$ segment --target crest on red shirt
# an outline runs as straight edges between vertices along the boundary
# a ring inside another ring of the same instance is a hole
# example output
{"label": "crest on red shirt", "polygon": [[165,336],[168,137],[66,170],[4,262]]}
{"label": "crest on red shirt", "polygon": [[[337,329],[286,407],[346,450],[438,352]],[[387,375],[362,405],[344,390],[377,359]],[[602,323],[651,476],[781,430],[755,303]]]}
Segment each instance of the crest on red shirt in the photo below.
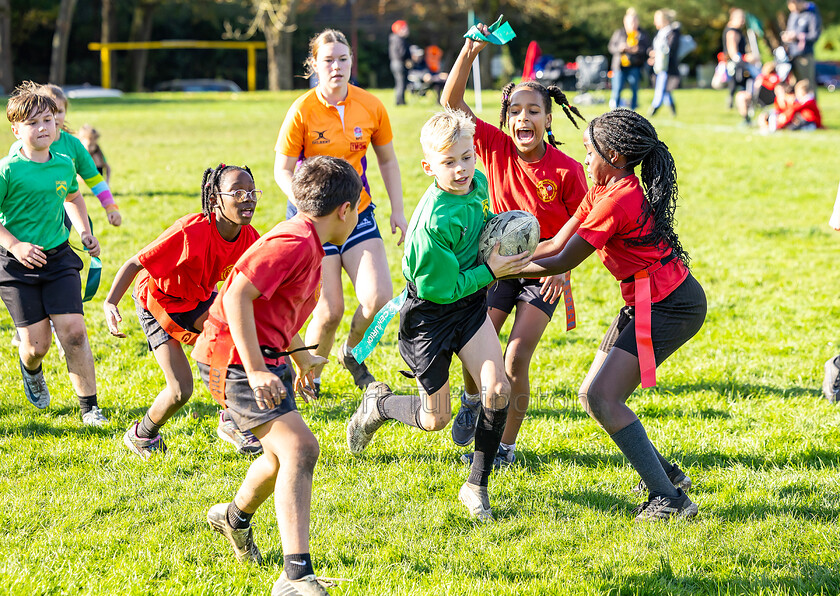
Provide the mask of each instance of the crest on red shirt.
{"label": "crest on red shirt", "polygon": [[555,200],[557,192],[557,186],[553,180],[547,179],[546,180],[542,180],[537,183],[537,188],[540,199],[544,202],[551,202]]}
{"label": "crest on red shirt", "polygon": [[228,265],[221,273],[221,280],[219,281],[225,281],[229,275],[232,270],[233,266],[234,265]]}

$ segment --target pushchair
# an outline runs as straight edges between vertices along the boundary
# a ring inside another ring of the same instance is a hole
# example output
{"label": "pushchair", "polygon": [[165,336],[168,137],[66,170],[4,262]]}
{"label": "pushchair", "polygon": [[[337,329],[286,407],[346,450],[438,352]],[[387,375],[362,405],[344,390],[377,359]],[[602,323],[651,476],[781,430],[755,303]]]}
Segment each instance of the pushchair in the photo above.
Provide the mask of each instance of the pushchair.
{"label": "pushchair", "polygon": [[439,102],[442,90],[445,84],[447,73],[440,72],[440,60],[443,51],[437,46],[430,46],[425,49],[413,44],[409,49],[412,64],[407,73],[406,77],[407,83],[406,88],[410,93],[421,97],[430,91],[434,92],[436,101]]}
{"label": "pushchair", "polygon": [[574,102],[581,105],[588,105],[604,103],[606,99],[594,96],[590,91],[597,91],[609,89],[608,63],[606,56],[578,56],[576,59],[576,82],[575,87],[580,93],[574,98]]}

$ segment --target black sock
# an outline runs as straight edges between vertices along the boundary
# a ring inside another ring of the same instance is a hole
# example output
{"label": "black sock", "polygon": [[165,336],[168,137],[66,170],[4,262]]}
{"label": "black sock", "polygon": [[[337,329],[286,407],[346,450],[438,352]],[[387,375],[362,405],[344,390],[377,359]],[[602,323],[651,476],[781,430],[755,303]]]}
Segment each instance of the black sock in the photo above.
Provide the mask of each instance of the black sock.
{"label": "black sock", "polygon": [[284,555],[284,570],[287,578],[293,581],[298,580],[308,575],[314,575],[314,570],[312,564],[310,552],[300,554]]}
{"label": "black sock", "polygon": [[94,394],[90,396],[78,396],[78,398],[81,410],[81,414],[83,415],[89,412],[93,407],[98,406],[97,395],[98,394]]}
{"label": "black sock", "polygon": [[674,464],[662,456],[655,446],[651,443],[655,453],[666,474],[670,474],[674,467]]}
{"label": "black sock", "polygon": [[380,413],[385,419],[391,419],[396,420],[413,427],[423,429],[418,419],[421,408],[421,400],[419,395],[398,395],[390,394],[379,400],[377,403]]}
{"label": "black sock", "polygon": [[138,425],[137,430],[137,437],[152,439],[158,436],[161,425],[156,424],[150,417],[148,411]]}
{"label": "black sock", "polygon": [[31,370],[24,365],[21,359],[21,363],[23,367],[30,375],[34,375],[42,372],[42,366],[40,362],[36,370],[35,369]]}
{"label": "black sock", "polygon": [[478,422],[475,435],[475,448],[471,470],[467,482],[479,486],[487,487],[489,478],[505,426],[508,409],[507,405],[501,409],[487,409],[482,405],[481,412]]}
{"label": "black sock", "polygon": [[231,502],[228,507],[227,512],[227,519],[230,526],[235,529],[243,529],[249,527],[254,513],[247,513],[243,512],[236,506],[234,502]]}
{"label": "black sock", "polygon": [[672,497],[677,496],[679,492],[670,481],[657,457],[656,452],[647,436],[641,421],[637,420],[610,436],[640,475],[652,496],[663,496]]}

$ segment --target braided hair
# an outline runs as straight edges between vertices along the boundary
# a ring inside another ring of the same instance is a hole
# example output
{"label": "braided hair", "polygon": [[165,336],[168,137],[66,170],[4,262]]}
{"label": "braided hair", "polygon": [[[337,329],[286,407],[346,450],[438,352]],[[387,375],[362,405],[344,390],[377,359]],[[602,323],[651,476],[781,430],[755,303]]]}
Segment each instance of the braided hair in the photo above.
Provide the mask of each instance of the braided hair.
{"label": "braided hair", "polygon": [[215,168],[207,168],[203,174],[201,194],[202,192],[202,213],[209,221],[216,204],[213,198],[217,193],[221,192],[221,181],[224,174],[227,170],[233,169],[246,172],[253,179],[252,173],[247,165],[240,166],[228,165],[221,163]]}
{"label": "braided hair", "polygon": [[641,163],[640,176],[646,200],[644,204],[644,219],[640,224],[640,229],[651,218],[653,225],[651,232],[626,242],[632,246],[655,246],[661,242],[671,247],[674,255],[688,265],[690,257],[682,247],[675,229],[675,213],[678,196],[677,175],[674,159],[665,143],[658,139],[657,133],[649,121],[634,111],[626,108],[618,108],[593,119],[589,124],[588,131],[594,149],[608,164],[612,161],[605,156],[609,148],[628,159],[625,168],[631,170]]}
{"label": "braided hair", "polygon": [[[512,82],[507,84],[502,91],[502,99],[500,117],[500,129],[504,129],[507,123],[510,100],[514,92],[522,87],[537,92],[542,98],[546,114],[551,114],[552,100],[562,107],[563,111],[576,128],[579,128],[573,116],[577,116],[580,120],[586,121],[576,107],[571,105],[562,90],[556,86],[545,87],[535,81],[526,81],[518,84]],[[556,148],[560,143],[556,142],[550,124],[546,128],[549,143]]]}

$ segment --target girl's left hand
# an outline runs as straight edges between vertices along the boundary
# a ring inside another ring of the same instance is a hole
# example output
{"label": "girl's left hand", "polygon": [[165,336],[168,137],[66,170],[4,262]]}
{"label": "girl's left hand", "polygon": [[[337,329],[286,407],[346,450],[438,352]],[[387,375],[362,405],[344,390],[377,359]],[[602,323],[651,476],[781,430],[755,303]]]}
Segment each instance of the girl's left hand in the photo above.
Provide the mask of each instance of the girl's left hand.
{"label": "girl's left hand", "polygon": [[121,225],[122,219],[119,211],[113,211],[109,213],[108,212],[107,217],[110,225],[117,227]]}
{"label": "girl's left hand", "polygon": [[390,217],[391,233],[395,234],[398,228],[400,231],[400,237],[397,244],[398,247],[404,242],[408,224],[404,214],[402,213],[394,213],[393,211]]}
{"label": "girl's left hand", "polygon": [[562,293],[567,273],[564,273],[548,277],[544,277],[539,280],[543,283],[539,293],[547,300],[549,304],[554,304]]}
{"label": "girl's left hand", "polygon": [[312,354],[306,350],[290,355],[295,368],[296,374],[294,385],[295,392],[303,398],[306,403],[309,403],[317,398],[314,388],[314,369],[319,366],[327,363],[329,359],[316,355]]}
{"label": "girl's left hand", "polygon": [[89,253],[92,257],[98,257],[100,253],[100,246],[98,241],[93,235],[86,232],[81,233],[81,239],[82,243],[87,249]]}

